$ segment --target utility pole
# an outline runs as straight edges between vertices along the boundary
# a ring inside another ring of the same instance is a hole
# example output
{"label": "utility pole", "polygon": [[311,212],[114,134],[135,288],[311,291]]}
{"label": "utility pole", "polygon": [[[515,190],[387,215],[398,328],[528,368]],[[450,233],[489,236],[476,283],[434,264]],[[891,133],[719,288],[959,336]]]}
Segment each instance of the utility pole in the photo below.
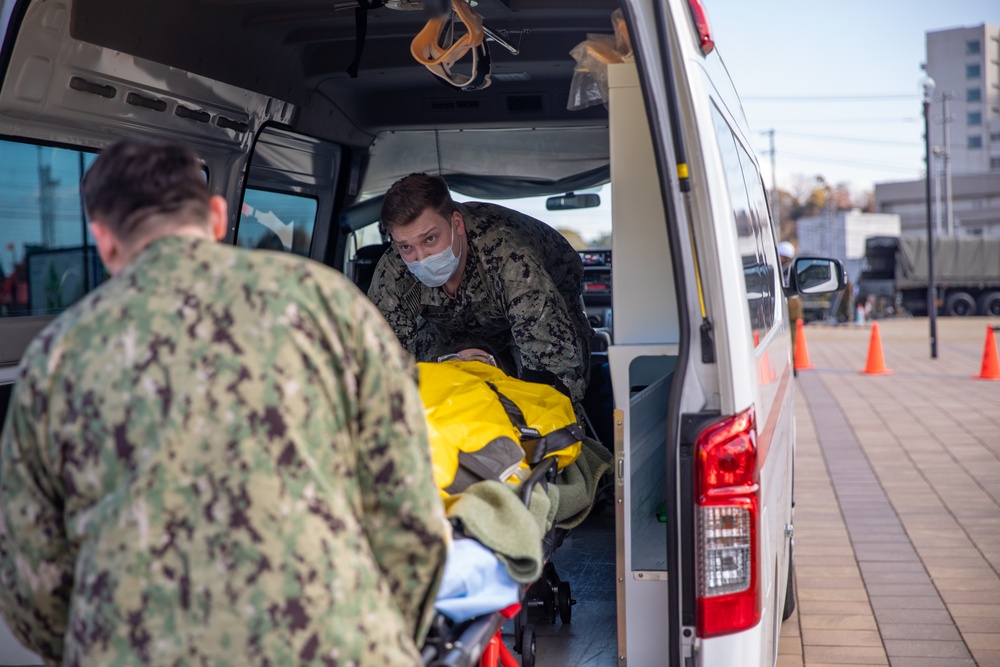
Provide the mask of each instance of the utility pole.
{"label": "utility pole", "polygon": [[54,195],[59,181],[52,178],[52,165],[46,161],[45,150],[41,145],[37,149],[39,184],[39,205],[42,237],[41,242],[46,249],[50,249],[56,245],[55,234],[55,222]]}
{"label": "utility pole", "polygon": [[770,158],[771,168],[771,195],[770,197],[771,205],[772,222],[780,237],[780,222],[778,197],[778,193],[776,181],[776,155],[774,141],[775,131],[773,128],[760,134],[769,136],[769,147],[768,154]]}
{"label": "utility pole", "polygon": [[930,135],[930,108],[933,97],[935,83],[929,76],[925,76],[923,83],[923,104],[925,152],[925,164],[926,228],[928,248],[928,276],[927,303],[929,323],[930,355],[932,359],[937,359],[936,320],[936,314],[937,308],[934,269],[934,230],[932,225],[931,202],[932,153]]}
{"label": "utility pole", "polygon": [[[936,235],[941,236],[943,232],[942,227],[942,214],[943,208],[941,204],[941,183],[943,174],[940,166],[937,166],[934,171],[934,199],[935,229]],[[934,146],[932,152],[935,158],[942,157],[944,153],[943,147],[939,146]]]}
{"label": "utility pole", "polygon": [[951,118],[948,111],[948,102],[955,95],[950,91],[939,93],[942,104],[942,116],[944,143],[943,167],[944,173],[945,218],[948,237],[955,235],[952,207],[952,184],[950,162],[950,126]]}
{"label": "utility pole", "polygon": [[772,186],[772,223],[775,229],[780,230],[779,198],[776,180],[776,155],[774,141],[775,131],[773,128],[768,131],[769,139],[769,150],[771,166]]}

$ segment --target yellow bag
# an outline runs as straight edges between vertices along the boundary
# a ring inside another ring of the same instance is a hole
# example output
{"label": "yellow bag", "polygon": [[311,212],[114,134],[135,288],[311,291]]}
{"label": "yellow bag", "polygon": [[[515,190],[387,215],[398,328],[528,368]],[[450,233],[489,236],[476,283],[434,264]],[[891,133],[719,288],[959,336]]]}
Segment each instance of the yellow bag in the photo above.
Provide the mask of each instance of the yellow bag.
{"label": "yellow bag", "polygon": [[435,481],[444,498],[460,492],[473,483],[487,479],[506,481],[520,468],[526,468],[547,457],[555,457],[559,470],[572,463],[579,455],[584,432],[577,423],[570,399],[549,385],[523,381],[506,375],[502,370],[478,361],[447,361],[437,363],[419,362],[420,390],[427,419]]}

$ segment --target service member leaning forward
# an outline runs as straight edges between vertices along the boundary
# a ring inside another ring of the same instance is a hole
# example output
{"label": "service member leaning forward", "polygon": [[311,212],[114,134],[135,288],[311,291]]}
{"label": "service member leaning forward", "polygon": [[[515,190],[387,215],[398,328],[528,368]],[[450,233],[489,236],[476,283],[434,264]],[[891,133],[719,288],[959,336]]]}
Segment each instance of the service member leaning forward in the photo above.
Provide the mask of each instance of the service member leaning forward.
{"label": "service member leaning forward", "polygon": [[420,361],[432,361],[459,348],[460,342],[475,339],[490,345],[504,369],[522,379],[554,385],[571,397],[579,420],[584,419],[581,405],[589,373],[589,344],[593,331],[584,312],[581,296],[583,268],[578,252],[553,228],[529,216],[492,204],[475,202],[456,204],[443,180],[426,174],[412,174],[395,183],[385,196],[381,220],[393,243],[377,265],[369,294],[404,345]]}
{"label": "service member leaning forward", "polygon": [[416,647],[426,627],[445,556],[445,520],[430,466],[426,428],[412,363],[370,302],[335,271],[295,256],[214,243],[227,229],[226,201],[209,195],[196,155],[177,145],[127,141],[107,149],[84,178],[83,194],[98,250],[113,278],[50,324],[26,352],[0,444],[0,609],[16,636],[50,665],[414,665],[421,661]]}

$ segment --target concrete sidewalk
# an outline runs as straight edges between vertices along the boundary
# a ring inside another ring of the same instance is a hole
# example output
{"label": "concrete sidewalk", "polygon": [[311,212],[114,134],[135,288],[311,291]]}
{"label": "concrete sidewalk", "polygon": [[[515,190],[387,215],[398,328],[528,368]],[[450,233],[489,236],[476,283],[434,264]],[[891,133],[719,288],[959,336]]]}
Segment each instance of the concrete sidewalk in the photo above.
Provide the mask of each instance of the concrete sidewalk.
{"label": "concrete sidewalk", "polygon": [[927,319],[879,322],[888,376],[863,375],[871,333],[867,327],[806,327],[808,350],[815,369],[798,374],[795,539],[795,554],[798,612],[783,625],[778,667],[836,665],[891,665],[895,667],[1000,666],[1000,382],[977,381],[988,324],[1000,324],[982,318],[938,319],[938,359],[930,360]]}

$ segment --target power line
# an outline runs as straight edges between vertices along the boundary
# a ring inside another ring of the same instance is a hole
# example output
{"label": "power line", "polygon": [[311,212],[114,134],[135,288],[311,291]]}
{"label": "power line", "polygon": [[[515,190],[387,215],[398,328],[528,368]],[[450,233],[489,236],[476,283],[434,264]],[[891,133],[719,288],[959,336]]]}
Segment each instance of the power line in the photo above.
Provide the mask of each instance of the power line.
{"label": "power line", "polygon": [[782,125],[826,125],[847,124],[862,125],[888,123],[914,123],[922,120],[918,117],[882,117],[878,118],[870,118],[848,119],[843,118],[831,119],[805,119],[799,118],[788,120],[773,120],[765,124]]}
{"label": "power line", "polygon": [[786,136],[805,138],[818,140],[855,143],[876,145],[916,147],[918,143],[911,141],[898,141],[874,139],[854,137],[823,135],[782,131],[781,135]]}
{"label": "power line", "polygon": [[793,102],[846,102],[869,101],[891,101],[914,100],[919,99],[919,94],[915,93],[896,94],[852,95],[828,95],[806,96],[740,96],[743,101],[770,101]]}
{"label": "power line", "polygon": [[820,163],[824,162],[840,164],[850,166],[905,172],[919,172],[922,168],[921,166],[905,167],[898,165],[892,165],[884,163],[871,162],[856,160],[848,160],[813,154],[810,155],[800,154],[792,152],[782,151],[781,155],[799,159],[813,163]]}

